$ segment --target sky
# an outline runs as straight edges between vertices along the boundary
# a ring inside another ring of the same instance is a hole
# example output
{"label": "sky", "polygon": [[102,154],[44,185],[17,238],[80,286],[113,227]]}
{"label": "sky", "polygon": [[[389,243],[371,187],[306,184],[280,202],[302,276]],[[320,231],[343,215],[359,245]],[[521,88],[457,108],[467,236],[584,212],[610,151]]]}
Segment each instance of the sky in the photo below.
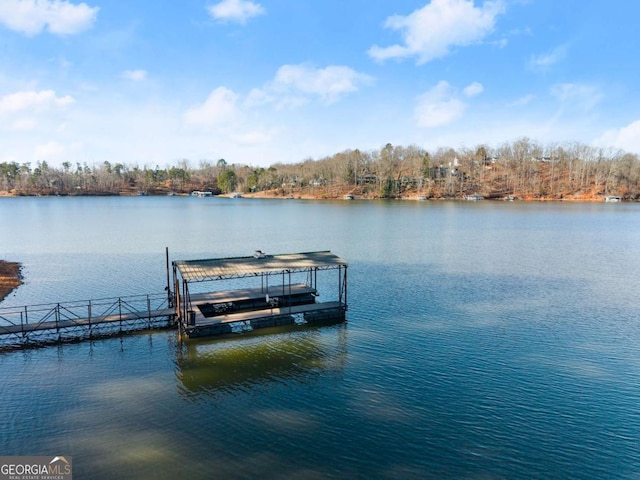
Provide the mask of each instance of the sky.
{"label": "sky", "polygon": [[494,147],[526,137],[544,145],[583,144],[640,154],[640,28],[640,3],[626,0],[221,0],[63,0],[0,0],[0,162],[101,165],[105,162],[165,168],[186,159],[195,168],[203,161],[262,166],[323,158],[348,149],[377,150],[385,145],[418,146],[426,149]]}

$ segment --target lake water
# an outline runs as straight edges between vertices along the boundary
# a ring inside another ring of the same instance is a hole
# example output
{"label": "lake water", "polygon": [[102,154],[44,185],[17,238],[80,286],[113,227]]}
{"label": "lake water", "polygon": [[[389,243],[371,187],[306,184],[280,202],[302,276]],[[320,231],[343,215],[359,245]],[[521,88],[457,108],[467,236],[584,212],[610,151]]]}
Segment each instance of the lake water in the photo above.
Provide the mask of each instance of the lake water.
{"label": "lake water", "polygon": [[0,307],[159,292],[165,287],[165,246],[173,260],[250,255],[258,248],[270,253],[330,250],[349,261],[349,309],[346,324],[320,328],[298,327],[262,334],[179,343],[173,330],[0,354],[1,455],[72,455],[76,478],[271,478],[510,479],[514,478],[639,479],[640,471],[640,204],[310,201],[165,197],[125,198],[0,198],[0,258],[24,263],[25,284],[3,302]]}

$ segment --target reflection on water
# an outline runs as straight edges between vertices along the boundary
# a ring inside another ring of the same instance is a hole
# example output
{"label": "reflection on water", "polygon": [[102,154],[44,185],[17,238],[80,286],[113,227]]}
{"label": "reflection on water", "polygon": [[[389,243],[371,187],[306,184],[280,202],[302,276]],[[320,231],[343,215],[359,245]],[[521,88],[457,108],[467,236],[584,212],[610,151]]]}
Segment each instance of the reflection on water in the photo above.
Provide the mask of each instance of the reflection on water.
{"label": "reflection on water", "polygon": [[245,335],[238,338],[189,340],[177,345],[176,350],[177,377],[180,381],[179,389],[180,393],[191,397],[202,394],[213,396],[236,391],[244,391],[273,382],[310,382],[316,376],[343,370],[345,365],[347,348],[347,330],[346,323],[335,327],[335,335],[322,335],[321,327],[299,327],[291,326],[274,328],[249,336]]}

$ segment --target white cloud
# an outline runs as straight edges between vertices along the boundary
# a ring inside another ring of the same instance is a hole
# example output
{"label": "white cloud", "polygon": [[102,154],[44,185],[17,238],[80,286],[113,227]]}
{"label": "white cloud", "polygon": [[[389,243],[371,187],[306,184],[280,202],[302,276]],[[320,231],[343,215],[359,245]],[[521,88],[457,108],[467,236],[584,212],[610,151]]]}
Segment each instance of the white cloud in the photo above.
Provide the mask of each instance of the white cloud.
{"label": "white cloud", "polygon": [[264,105],[270,103],[274,101],[274,97],[268,93],[265,89],[255,88],[250,91],[245,100],[245,105],[249,107]]}
{"label": "white cloud", "polygon": [[325,103],[330,104],[337,101],[347,94],[358,91],[362,85],[372,84],[373,78],[345,66],[328,66],[324,68],[318,68],[305,64],[298,65],[284,65],[279,68],[273,81],[263,90],[254,90],[250,95],[249,100],[253,103],[260,103],[277,102],[281,105],[298,105],[305,102],[309,97],[318,97]]}
{"label": "white cloud", "polygon": [[483,85],[477,82],[473,82],[473,83],[464,88],[463,93],[466,97],[473,97],[478,95],[483,92],[484,89]]}
{"label": "white cloud", "polygon": [[29,35],[36,35],[46,29],[51,33],[61,35],[67,35],[79,33],[86,30],[92,26],[96,19],[99,7],[89,7],[86,3],[73,4],[65,0],[1,0],[0,5],[0,22],[10,29]]}
{"label": "white cloud", "polygon": [[208,7],[208,12],[214,19],[222,21],[233,21],[244,24],[248,19],[265,13],[264,8],[259,4],[251,1],[243,0],[224,0],[219,3]]}
{"label": "white cloud", "polygon": [[602,94],[598,88],[589,85],[568,83],[555,84],[551,89],[551,95],[558,99],[562,107],[576,109],[584,112],[592,110],[602,99]]}
{"label": "white cloud", "polygon": [[136,82],[144,81],[147,77],[147,70],[137,69],[139,70],[127,70],[122,72],[121,76],[123,79],[130,80]]}
{"label": "white cloud", "polygon": [[37,125],[36,120],[32,118],[25,118],[23,119],[18,119],[14,121],[11,125],[11,130],[16,131],[29,131],[34,129]]}
{"label": "white cloud", "polygon": [[415,108],[415,117],[419,126],[428,128],[444,126],[449,124],[461,117],[466,109],[466,104],[456,97],[456,93],[449,83],[445,81],[440,81],[434,88],[417,98],[418,102]]}
{"label": "white cloud", "polygon": [[501,49],[505,48],[508,44],[509,42],[507,38],[502,38],[502,39],[495,41],[489,43]]}
{"label": "white cloud", "polygon": [[53,90],[43,90],[41,91],[23,91],[10,94],[0,98],[0,114],[14,113],[26,110],[34,110],[52,107],[64,107],[75,102],[71,96],[58,97]]}
{"label": "white cloud", "polygon": [[601,137],[596,140],[596,144],[604,146],[613,146],[633,153],[640,154],[640,119],[622,128],[615,130],[610,130],[604,133]]}
{"label": "white cloud", "polygon": [[231,120],[237,113],[237,104],[238,96],[232,91],[224,87],[218,87],[210,93],[208,97],[202,105],[193,107],[186,111],[184,115],[184,119],[186,123],[191,125],[210,126]]}
{"label": "white cloud", "polygon": [[531,94],[527,94],[507,104],[508,107],[514,107],[525,106],[529,104],[535,97]]}
{"label": "white cloud", "polygon": [[561,45],[552,50],[552,51],[542,55],[532,56],[529,62],[529,68],[533,70],[545,70],[554,65],[562,60],[566,57],[568,48],[567,45]]}
{"label": "white cloud", "polygon": [[497,16],[505,11],[503,0],[485,1],[482,7],[475,8],[473,0],[432,0],[430,3],[406,16],[396,15],[389,17],[385,23],[385,27],[401,32],[404,43],[386,47],[372,46],[368,52],[371,57],[379,61],[390,59],[402,59],[414,56],[418,57],[417,63],[422,64],[447,55],[452,47],[465,46],[480,42],[485,37],[493,31]]}

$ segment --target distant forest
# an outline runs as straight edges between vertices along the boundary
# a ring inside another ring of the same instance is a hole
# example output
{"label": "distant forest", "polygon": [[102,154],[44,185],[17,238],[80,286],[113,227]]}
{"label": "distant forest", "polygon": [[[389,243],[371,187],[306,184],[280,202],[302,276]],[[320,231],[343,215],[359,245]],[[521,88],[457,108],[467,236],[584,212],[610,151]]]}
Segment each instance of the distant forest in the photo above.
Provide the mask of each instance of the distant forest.
{"label": "distant forest", "polygon": [[469,195],[479,195],[489,199],[515,198],[529,200],[596,200],[608,195],[619,196],[627,200],[640,200],[640,162],[637,155],[617,150],[596,148],[582,144],[541,145],[524,138],[495,148],[482,145],[472,149],[441,148],[434,151],[415,146],[395,146],[388,144],[376,151],[348,150],[320,159],[307,159],[295,164],[276,163],[267,168],[253,167],[247,164],[230,164],[225,159],[199,161],[197,167],[184,158],[169,168],[148,168],[106,161],[98,165],[64,162],[60,168],[53,168],[43,161],[36,164],[9,162],[0,163],[0,193],[6,195],[149,195],[188,194],[195,190],[223,194],[237,192],[249,195],[315,198],[338,198],[347,194],[360,198],[405,198],[415,196],[430,198],[463,198]]}

